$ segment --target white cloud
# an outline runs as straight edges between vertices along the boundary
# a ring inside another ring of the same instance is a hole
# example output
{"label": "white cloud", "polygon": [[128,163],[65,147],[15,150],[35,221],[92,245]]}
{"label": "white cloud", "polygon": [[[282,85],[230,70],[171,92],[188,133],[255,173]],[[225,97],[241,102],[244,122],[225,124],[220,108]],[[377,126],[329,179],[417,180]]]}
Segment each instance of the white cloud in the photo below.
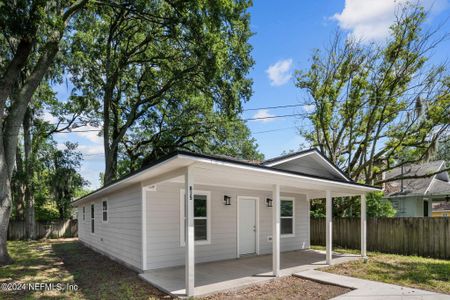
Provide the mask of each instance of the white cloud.
{"label": "white cloud", "polygon": [[266,109],[263,109],[259,110],[254,114],[252,118],[258,119],[253,121],[264,122],[270,122],[275,120],[274,118],[270,118],[274,116],[274,115],[268,112],[270,111]]}
{"label": "white cloud", "polygon": [[[104,148],[102,144],[87,145],[85,144],[79,144],[77,148],[77,151],[81,152],[83,155],[101,157],[104,155]],[[67,146],[63,143],[58,143],[57,145],[57,149],[60,150],[65,150]],[[82,157],[85,159],[89,159],[89,157]]]}
{"label": "white cloud", "polygon": [[103,145],[80,145],[79,144],[78,149],[83,155],[99,155],[99,156],[104,154],[104,149]]}
{"label": "white cloud", "polygon": [[[101,144],[103,143],[103,139],[99,134],[100,127],[96,127],[89,125],[85,125],[87,126],[79,127],[74,129],[75,135],[82,137],[87,139],[93,143],[97,144]],[[76,132],[77,130],[81,131],[83,132]]]}
{"label": "white cloud", "polygon": [[315,109],[315,105],[313,104],[309,105],[303,105],[303,107],[302,107],[305,112],[310,113],[314,111]]}
{"label": "white cloud", "polygon": [[[332,18],[338,22],[340,27],[345,30],[349,30],[355,38],[365,41],[379,41],[387,37],[389,33],[389,27],[394,21],[397,7],[410,1],[408,0],[345,0],[345,5],[343,11],[335,14]],[[431,10],[431,12],[436,13],[440,12],[448,6],[448,0],[418,0],[418,3],[424,6],[426,10]]]}
{"label": "white cloud", "polygon": [[274,64],[269,66],[269,67],[266,71],[271,82],[272,87],[273,86],[280,86],[285,84],[290,80],[292,76],[290,71],[292,67],[293,61],[292,59],[287,59],[278,61]]}
{"label": "white cloud", "polygon": [[57,123],[58,122],[58,118],[57,118],[50,113],[51,112],[45,111],[44,112],[42,116],[42,119],[47,122],[53,124],[53,123]]}

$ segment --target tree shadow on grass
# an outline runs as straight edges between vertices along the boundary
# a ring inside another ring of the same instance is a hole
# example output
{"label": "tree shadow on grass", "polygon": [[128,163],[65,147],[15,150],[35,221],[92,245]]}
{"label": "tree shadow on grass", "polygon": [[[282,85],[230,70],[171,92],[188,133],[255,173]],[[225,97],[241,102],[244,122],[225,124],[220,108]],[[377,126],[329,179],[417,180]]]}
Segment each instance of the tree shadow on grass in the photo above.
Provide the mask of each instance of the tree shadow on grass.
{"label": "tree shadow on grass", "polygon": [[52,247],[55,254],[60,257],[64,264],[64,268],[73,276],[73,280],[78,286],[86,299],[130,299],[169,298],[168,296],[139,278],[137,273],[118,263],[88,248],[77,241],[62,243],[53,243]]}
{"label": "tree shadow on grass", "polygon": [[418,288],[438,292],[450,294],[450,262],[434,259],[429,259],[417,257],[399,256],[393,256],[380,254],[370,258],[367,264],[360,261],[347,263],[328,269],[334,273],[390,283]]}
{"label": "tree shadow on grass", "polygon": [[15,263],[0,268],[0,282],[12,284],[17,287],[15,290],[11,289],[2,291],[1,299],[25,299],[44,298],[57,298],[62,299],[70,297],[70,294],[63,294],[59,291],[50,291],[42,289],[38,287],[34,289],[27,284],[45,283],[50,284],[63,283],[67,283],[67,273],[61,272],[61,268],[62,262],[55,256],[51,246],[48,241],[8,241],[8,250]]}
{"label": "tree shadow on grass", "polygon": [[417,261],[418,262],[410,261],[404,261],[388,262],[378,261],[374,263],[378,266],[373,269],[373,273],[378,276],[387,277],[399,282],[407,282],[419,285],[423,288],[429,287],[432,288],[438,288],[439,282],[443,282],[443,285],[447,285],[447,289],[440,291],[448,293],[450,292],[450,264],[445,262],[437,261],[433,262],[429,261],[425,262]]}

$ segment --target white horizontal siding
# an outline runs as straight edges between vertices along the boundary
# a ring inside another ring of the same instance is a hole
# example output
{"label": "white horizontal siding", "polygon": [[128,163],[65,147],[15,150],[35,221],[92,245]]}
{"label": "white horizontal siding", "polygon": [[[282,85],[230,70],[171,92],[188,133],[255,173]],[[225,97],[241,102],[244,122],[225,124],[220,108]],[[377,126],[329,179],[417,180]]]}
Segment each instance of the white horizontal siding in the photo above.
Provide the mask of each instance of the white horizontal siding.
{"label": "white horizontal siding", "polygon": [[[142,246],[141,242],[142,238],[142,215],[141,211],[142,199],[141,189],[140,185],[135,185],[122,190],[112,193],[105,197],[99,198],[78,207],[78,213],[80,217],[78,233],[81,241],[126,263],[139,269],[142,269]],[[108,202],[108,222],[102,222],[102,201],[106,199]],[[95,206],[95,233],[91,235],[91,205],[93,202]],[[84,222],[82,219],[82,207],[85,206],[86,212],[86,218]]]}
{"label": "white horizontal siding", "polygon": [[[248,196],[259,197],[260,221],[260,230],[259,234],[260,244],[260,253],[271,253],[272,243],[267,241],[267,237],[272,235],[272,209],[266,206],[265,199],[272,197],[271,193],[257,191],[196,185],[195,189],[203,191],[211,191],[211,243],[207,245],[195,245],[195,263],[237,258],[237,196]],[[147,269],[184,265],[185,248],[180,246],[180,190],[184,188],[183,184],[169,183],[157,184],[157,191],[147,191]],[[304,195],[282,194],[284,196],[295,197],[295,209],[296,215],[295,219],[296,233],[295,237],[281,239],[281,251],[309,248],[309,206]],[[231,206],[225,206],[223,200],[224,195],[231,196]]]}

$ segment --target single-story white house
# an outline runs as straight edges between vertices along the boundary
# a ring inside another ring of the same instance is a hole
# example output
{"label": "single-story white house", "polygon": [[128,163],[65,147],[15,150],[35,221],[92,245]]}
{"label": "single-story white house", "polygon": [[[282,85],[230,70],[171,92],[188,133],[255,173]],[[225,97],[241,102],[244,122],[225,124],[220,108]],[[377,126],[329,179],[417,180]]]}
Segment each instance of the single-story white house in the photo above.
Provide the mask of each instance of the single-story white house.
{"label": "single-story white house", "polygon": [[80,241],[98,251],[142,273],[152,270],[160,270],[180,266],[184,268],[185,293],[189,296],[195,295],[195,268],[199,263],[229,260],[251,255],[272,254],[272,276],[280,276],[280,252],[310,248],[310,199],[326,197],[326,220],[327,224],[326,263],[332,264],[332,197],[361,195],[361,255],[366,256],[366,214],[365,193],[380,190],[375,187],[356,183],[349,178],[316,149],[312,149],[283,156],[258,163],[223,157],[179,151],[161,159],[144,168],[74,201],[78,211],[79,227],[78,232]]}

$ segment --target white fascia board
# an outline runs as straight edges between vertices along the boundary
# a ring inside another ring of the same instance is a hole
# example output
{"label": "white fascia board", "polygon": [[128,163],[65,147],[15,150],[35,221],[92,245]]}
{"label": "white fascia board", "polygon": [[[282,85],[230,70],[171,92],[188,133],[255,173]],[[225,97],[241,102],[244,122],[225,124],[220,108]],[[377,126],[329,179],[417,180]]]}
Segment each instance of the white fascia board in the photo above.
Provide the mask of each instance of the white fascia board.
{"label": "white fascia board", "polygon": [[215,165],[224,166],[237,169],[253,171],[265,174],[277,175],[279,176],[297,179],[302,179],[315,182],[343,187],[355,188],[360,190],[363,192],[380,191],[380,189],[373,187],[350,183],[345,182],[341,182],[330,180],[301,175],[280,171],[273,169],[269,169],[261,168],[257,166],[253,166],[236,163],[221,161],[213,159],[198,157],[192,157],[181,154],[179,155],[185,158],[190,159],[195,161]]}
{"label": "white fascia board", "polygon": [[159,175],[147,178],[137,179],[146,173],[155,170],[175,161],[181,159],[193,162],[202,162],[214,165],[220,165],[240,169],[254,171],[265,174],[269,174],[283,176],[290,178],[303,179],[321,183],[329,184],[337,186],[356,188],[362,191],[370,192],[371,191],[379,191],[379,189],[367,186],[365,186],[349,183],[335,181],[288,173],[286,172],[262,168],[255,166],[244,165],[242,164],[222,161],[211,158],[207,158],[192,156],[184,154],[178,154],[147,169],[141,171],[102,189],[100,189],[85,197],[76,200],[72,202],[72,205],[77,206],[82,203],[99,197],[107,193],[127,186],[131,184],[136,183],[153,178],[157,178]]}
{"label": "white fascia board", "polygon": [[179,155],[176,155],[149,168],[136,173],[129,177],[119,181],[104,188],[98,190],[93,193],[86,196],[73,201],[72,205],[76,206],[83,202],[90,201],[91,199],[99,197],[101,195],[116,189],[127,186],[128,184],[135,183],[136,179],[137,178],[147,172],[154,170],[163,166],[179,158]]}

